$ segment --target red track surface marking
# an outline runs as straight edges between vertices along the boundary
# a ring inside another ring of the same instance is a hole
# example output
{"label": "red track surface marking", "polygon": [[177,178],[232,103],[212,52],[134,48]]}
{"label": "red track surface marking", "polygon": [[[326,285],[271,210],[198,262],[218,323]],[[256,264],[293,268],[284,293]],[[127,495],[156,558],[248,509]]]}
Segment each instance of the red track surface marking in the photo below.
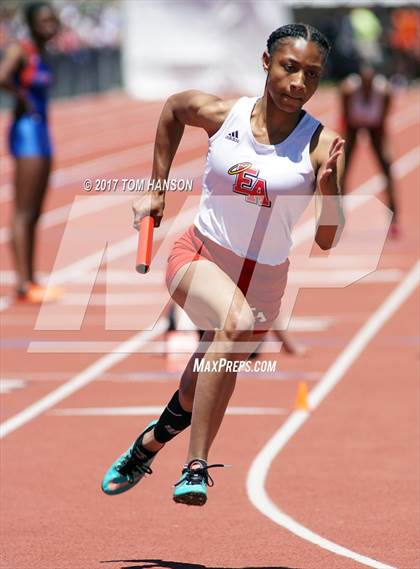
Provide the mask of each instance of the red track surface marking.
{"label": "red track surface marking", "polygon": [[[80,332],[34,331],[38,308],[14,305],[2,313],[2,338],[6,350],[2,359],[2,378],[23,379],[26,385],[1,395],[3,422],[55,392],[66,395],[69,383],[82,388],[51,402],[41,415],[17,428],[2,440],[1,509],[3,546],[1,567],[25,569],[114,569],[148,567],[179,569],[223,568],[300,569],[352,569],[363,565],[307,542],[262,516],[247,499],[246,478],[250,465],[274,434],[289,420],[287,415],[227,416],[211,457],[233,464],[234,468],[218,473],[207,507],[195,510],[176,506],[171,500],[171,487],[183,462],[187,438],[183,434],[157,458],[154,476],[128,494],[110,499],[99,492],[100,479],[112,460],[130,443],[147,418],[132,416],[74,416],[58,414],[63,409],[147,406],[163,405],[173,392],[177,378],[167,375],[165,357],[157,353],[110,356],[86,353],[78,355],[26,353],[30,342],[48,340],[125,342],[134,335],[132,331],[104,331],[104,306],[89,306]],[[415,379],[418,299],[413,293],[372,339],[339,383],[272,463],[266,486],[271,501],[308,529],[347,548],[400,569],[412,569],[420,563],[417,549],[418,491],[418,399]],[[274,355],[283,376],[242,376],[231,403],[233,407],[285,408],[292,412],[298,380],[310,377],[312,390],[366,322],[398,285],[394,280],[387,281],[380,275],[406,275],[418,256],[418,170],[415,166],[418,124],[413,123],[418,90],[401,94],[394,108],[393,156],[405,170],[398,183],[403,231],[401,239],[386,243],[374,281],[365,280],[344,289],[311,289],[301,291],[293,315],[325,322],[319,329],[296,332],[311,350],[307,358],[297,359]],[[75,195],[82,195],[82,177],[148,177],[155,123],[162,103],[137,103],[118,93],[103,97],[90,97],[54,105],[54,120],[58,154],[57,170],[67,169],[67,178],[57,176],[50,194],[45,215],[57,208],[68,208]],[[39,270],[47,274],[53,266],[64,227],[66,209],[41,229]],[[177,163],[186,167],[186,176],[198,176],[206,147],[206,137],[188,132]],[[349,182],[356,188],[377,174],[376,164],[362,143],[356,155]],[[139,301],[145,306],[149,293],[164,293],[160,266],[154,271],[160,277],[145,289],[137,289],[139,274],[126,272],[119,289],[122,295],[139,291]],[[331,121],[336,116],[335,93],[325,90],[310,105],[316,115],[328,112]],[[128,129],[98,130],[101,116],[113,120],[118,112],[118,123]],[[6,240],[0,247],[2,270],[12,270]],[[176,215],[183,198],[168,199],[167,216]],[[12,170],[7,165],[0,195],[5,198]],[[2,228],[7,227],[12,207],[6,200],[2,215]],[[112,209],[108,207],[95,215],[108,222]],[[78,259],[93,253],[88,242]],[[131,267],[135,249],[135,234],[132,252],[125,254]],[[93,292],[103,294],[105,284],[98,282]],[[120,259],[109,264],[112,271],[120,270]],[[2,285],[2,295],[10,294],[11,284]],[[91,369],[98,379],[84,383]],[[137,159],[131,149],[144,145]],[[86,154],[79,133],[86,133]],[[378,179],[370,182],[369,188],[380,188]],[[65,307],[56,305],[58,317]]]}

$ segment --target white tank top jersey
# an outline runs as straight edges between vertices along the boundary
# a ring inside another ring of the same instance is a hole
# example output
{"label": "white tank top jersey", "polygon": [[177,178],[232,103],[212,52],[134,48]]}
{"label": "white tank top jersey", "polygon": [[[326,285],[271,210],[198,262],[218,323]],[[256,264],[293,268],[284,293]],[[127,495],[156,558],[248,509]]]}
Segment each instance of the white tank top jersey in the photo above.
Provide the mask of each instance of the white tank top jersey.
{"label": "white tank top jersey", "polygon": [[380,126],[383,115],[387,83],[385,77],[379,75],[374,77],[373,82],[372,90],[368,99],[364,96],[361,90],[361,80],[359,76],[355,75],[348,78],[348,83],[354,91],[349,96],[348,124],[355,128],[374,128]]}
{"label": "white tank top jersey", "polygon": [[269,265],[279,265],[287,259],[292,243],[291,234],[293,227],[311,200],[315,189],[315,176],[310,158],[310,142],[320,122],[305,112],[298,124],[285,140],[276,145],[262,144],[254,138],[251,127],[251,113],[259,97],[242,97],[235,103],[220,129],[210,139],[203,181],[203,187],[200,205],[194,224],[204,236],[238,255]]}

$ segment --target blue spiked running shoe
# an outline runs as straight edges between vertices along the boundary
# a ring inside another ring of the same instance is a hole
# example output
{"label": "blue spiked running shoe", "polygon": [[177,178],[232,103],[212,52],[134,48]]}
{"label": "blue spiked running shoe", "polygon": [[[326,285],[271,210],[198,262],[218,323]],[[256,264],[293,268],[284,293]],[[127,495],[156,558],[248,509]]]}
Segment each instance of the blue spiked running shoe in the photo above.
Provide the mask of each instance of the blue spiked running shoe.
{"label": "blue spiked running shoe", "polygon": [[105,475],[102,482],[102,491],[108,495],[114,495],[122,493],[132,488],[147,474],[153,474],[150,466],[154,459],[157,453],[151,457],[147,457],[135,448],[137,442],[141,442],[144,435],[148,432],[153,429],[158,420],[153,420],[140,435],[133,445],[114,462]]}
{"label": "blue spiked running shoe", "polygon": [[207,500],[207,486],[211,487],[215,484],[208,472],[210,468],[227,466],[222,464],[207,465],[206,461],[199,459],[193,459],[183,470],[180,479],[174,486],[173,499],[176,503],[180,503],[188,505],[203,506]]}

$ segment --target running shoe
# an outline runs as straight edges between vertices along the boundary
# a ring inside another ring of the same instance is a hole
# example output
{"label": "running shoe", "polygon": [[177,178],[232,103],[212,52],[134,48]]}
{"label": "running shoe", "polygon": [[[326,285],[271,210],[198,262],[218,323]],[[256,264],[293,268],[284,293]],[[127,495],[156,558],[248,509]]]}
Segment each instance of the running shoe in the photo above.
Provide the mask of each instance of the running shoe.
{"label": "running shoe", "polygon": [[180,503],[188,505],[203,506],[207,500],[207,486],[212,487],[215,483],[207,471],[211,468],[227,466],[220,464],[207,465],[206,461],[199,459],[194,459],[185,466],[179,480],[174,486],[173,499],[176,503]]}
{"label": "running shoe", "polygon": [[18,302],[29,304],[40,304],[44,302],[54,302],[60,299],[64,294],[64,290],[59,287],[46,287],[46,288],[34,283],[29,283],[25,290],[18,292],[16,297]]}
{"label": "running shoe", "polygon": [[147,457],[136,448],[136,443],[141,443],[144,435],[148,432],[153,429],[158,420],[153,420],[140,435],[133,445],[114,462],[105,475],[102,482],[102,491],[108,495],[114,495],[122,493],[132,488],[147,474],[152,474],[152,470],[150,466],[154,459],[157,453],[151,457]]}

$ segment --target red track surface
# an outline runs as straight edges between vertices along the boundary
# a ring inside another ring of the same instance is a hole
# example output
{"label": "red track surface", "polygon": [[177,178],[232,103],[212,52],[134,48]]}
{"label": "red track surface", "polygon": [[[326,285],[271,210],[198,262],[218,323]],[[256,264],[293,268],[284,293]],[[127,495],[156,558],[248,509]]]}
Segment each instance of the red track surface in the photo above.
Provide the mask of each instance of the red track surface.
{"label": "red track surface", "polygon": [[[306,289],[300,293],[293,315],[298,317],[327,318],[325,330],[295,334],[311,351],[303,360],[275,354],[282,376],[248,374],[240,378],[231,406],[284,407],[285,415],[227,416],[212,453],[214,459],[233,464],[233,468],[215,473],[216,485],[205,508],[193,510],[171,502],[171,488],[183,463],[187,439],[184,433],[155,460],[155,474],[131,492],[116,498],[102,495],[99,482],[110,463],[135,436],[148,417],[124,416],[68,416],[57,413],[60,409],[163,405],[172,394],[178,377],[165,374],[166,358],[146,353],[130,355],[98,375],[96,379],[9,433],[2,441],[1,505],[2,565],[3,569],[139,569],[145,567],[177,569],[221,568],[300,569],[344,569],[364,566],[294,535],[258,512],[247,498],[246,479],[251,462],[292,411],[298,381],[305,379],[312,390],[361,328],[410,271],[418,255],[419,175],[414,163],[397,182],[401,210],[402,238],[386,242],[378,269],[400,271],[392,282],[378,279],[338,289]],[[274,504],[306,528],[358,554],[400,569],[415,569],[419,563],[417,537],[419,509],[418,442],[418,297],[414,291],[379,329],[336,386],[271,464],[265,489]],[[148,177],[151,147],[161,103],[138,103],[119,93],[107,96],[57,103],[52,111],[59,172],[48,197],[47,212],[71,203],[75,195],[83,195],[82,180],[86,177]],[[44,332],[33,330],[39,308],[12,305],[2,312],[2,378],[25,380],[24,387],[2,394],[2,422],[15,416],[102,358],[104,354],[28,354],[28,343],[35,340],[109,340],[121,342],[135,335],[135,331],[104,332],[103,307],[90,306],[80,332]],[[394,160],[401,158],[418,146],[418,91],[401,94],[394,108],[391,125]],[[64,229],[63,222],[41,228],[37,266],[41,272],[51,272]],[[207,143],[204,136],[188,130],[175,164],[181,165],[204,156]],[[376,164],[361,144],[349,180],[354,188],[376,174]],[[336,99],[332,91],[321,91],[309,108],[333,127],[336,123]],[[3,201],[1,227],[6,227],[11,216],[10,185],[13,169],[3,149],[3,172],[0,197]],[[1,245],[3,297],[13,291],[6,277],[12,266],[7,243]],[[168,198],[167,217],[177,213],[182,197]],[[83,258],[96,250],[88,238],[76,256]],[[112,224],[111,209],[105,209],[95,219]],[[200,168],[189,164],[184,175],[197,176]],[[120,292],[136,293],[136,287],[129,283]],[[163,292],[163,281],[150,289]],[[152,379],[137,374],[156,371]],[[104,285],[97,284],[94,292],[104,292]],[[127,262],[134,263],[134,249]],[[133,271],[133,282],[140,277]]]}

